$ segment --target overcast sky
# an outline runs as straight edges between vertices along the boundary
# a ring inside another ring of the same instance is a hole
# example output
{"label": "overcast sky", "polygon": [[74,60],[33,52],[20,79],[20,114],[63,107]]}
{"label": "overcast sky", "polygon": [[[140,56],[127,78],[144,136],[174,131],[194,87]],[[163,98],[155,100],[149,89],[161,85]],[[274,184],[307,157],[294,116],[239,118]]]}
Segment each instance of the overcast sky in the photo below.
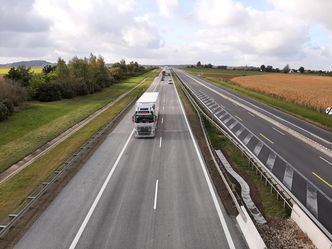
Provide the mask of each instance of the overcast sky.
{"label": "overcast sky", "polygon": [[14,62],[19,60],[42,59],[55,62],[59,56],[67,60],[76,55],[80,57],[89,56],[90,52],[104,57],[107,62],[114,62],[123,58],[129,61],[134,60],[146,64],[192,64],[199,60],[203,63],[211,63],[217,65],[271,65],[282,68],[286,63],[295,68],[302,66],[306,68],[332,70],[332,0],[326,0],[160,0],[9,0],[0,0],[0,63]]}

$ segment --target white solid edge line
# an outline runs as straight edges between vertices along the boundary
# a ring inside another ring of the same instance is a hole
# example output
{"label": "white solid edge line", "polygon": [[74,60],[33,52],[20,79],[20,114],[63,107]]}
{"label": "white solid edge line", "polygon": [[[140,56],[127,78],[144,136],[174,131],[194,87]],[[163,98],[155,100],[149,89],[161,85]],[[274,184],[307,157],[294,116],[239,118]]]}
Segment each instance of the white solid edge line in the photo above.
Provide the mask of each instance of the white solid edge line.
{"label": "white solid edge line", "polygon": [[286,135],[285,134],[276,128],[274,127],[271,128],[282,135]]}
{"label": "white solid edge line", "polygon": [[102,186],[92,205],[89,210],[86,216],[77,233],[69,248],[69,249],[73,249],[77,247],[76,246],[89,221],[104,191],[118,164],[125,150],[128,145],[131,138],[134,132],[134,128],[128,138],[126,142],[112,168]]}
{"label": "white solid edge line", "polygon": [[159,147],[161,148],[162,141],[162,137],[160,137],[160,142]]}
{"label": "white solid edge line", "polygon": [[190,126],[185,112],[183,106],[176,88],[175,85],[174,86],[178,100],[180,104],[181,109],[185,119],[186,124],[188,128],[194,147],[199,159],[200,164],[207,182],[208,186],[210,192],[216,209],[222,226],[230,249],[235,249],[235,246],[230,233],[225,219],[222,212],[218,201],[213,187],[202,158],[195,140]]}
{"label": "white solid edge line", "polygon": [[154,205],[153,209],[154,208],[155,211],[156,209],[157,203],[158,189],[158,185],[159,181],[157,178],[155,188]]}
{"label": "white solid edge line", "polygon": [[320,159],[324,161],[330,165],[332,166],[332,163],[327,160],[324,158],[320,156]]}
{"label": "white solid edge line", "polygon": [[164,120],[162,116],[162,124]]}

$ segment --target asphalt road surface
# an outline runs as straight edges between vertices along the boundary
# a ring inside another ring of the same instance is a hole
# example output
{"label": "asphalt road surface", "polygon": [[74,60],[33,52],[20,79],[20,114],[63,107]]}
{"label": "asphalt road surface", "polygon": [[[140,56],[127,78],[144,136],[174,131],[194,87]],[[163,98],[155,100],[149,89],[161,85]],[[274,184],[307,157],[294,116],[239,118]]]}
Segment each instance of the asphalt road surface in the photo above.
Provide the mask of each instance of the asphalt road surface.
{"label": "asphalt road surface", "polygon": [[192,90],[202,103],[214,116],[218,122],[222,124],[242,142],[276,177],[310,212],[311,214],[321,222],[330,233],[332,232],[332,159],[331,155],[332,141],[332,133],[268,106],[229,90],[218,86],[208,81],[192,75],[180,70],[175,70],[182,81]]}
{"label": "asphalt road surface", "polygon": [[135,139],[133,135],[133,125],[131,121],[133,110],[128,113],[86,163],[17,244],[15,248],[33,249],[76,248],[119,248],[123,249],[164,248],[247,248],[234,218],[227,216],[219,198],[215,193],[203,161],[192,137],[189,129],[173,84],[167,84],[168,79],[162,83],[158,77],[150,88],[150,91],[159,91],[161,99],[160,112],[157,136],[153,139]]}

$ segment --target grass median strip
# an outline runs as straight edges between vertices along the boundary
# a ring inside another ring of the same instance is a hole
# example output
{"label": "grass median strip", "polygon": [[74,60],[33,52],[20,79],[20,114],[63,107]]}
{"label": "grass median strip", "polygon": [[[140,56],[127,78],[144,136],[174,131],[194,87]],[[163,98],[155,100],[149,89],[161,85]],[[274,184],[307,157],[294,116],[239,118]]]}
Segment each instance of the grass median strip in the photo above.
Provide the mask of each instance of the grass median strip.
{"label": "grass median strip", "polygon": [[205,119],[204,118],[204,123],[209,137],[212,144],[215,149],[221,149],[226,155],[228,159],[231,163],[233,167],[247,182],[251,188],[251,195],[255,203],[267,218],[284,218],[290,215],[289,211],[283,207],[283,201],[277,200],[275,194],[271,193],[269,188],[265,186],[264,182],[256,175],[255,171],[251,169],[248,165],[248,161],[246,157],[224,136]]}
{"label": "grass median strip", "polygon": [[143,93],[151,83],[155,75],[150,75],[150,77],[141,85],[125,97],[116,103],[114,105],[66,140],[58,145],[53,149],[40,158],[9,180],[0,186],[0,219],[4,219],[7,215],[17,209],[24,199],[51,174],[71,155],[80,148],[80,146],[101,128],[109,122],[137,96]]}
{"label": "grass median strip", "polygon": [[36,102],[29,102],[31,106],[28,109],[17,112],[8,120],[4,122],[0,122],[0,172],[2,172],[15,163],[34,151],[38,148],[59,135],[66,130],[115,99],[122,94],[134,87],[146,77],[150,78],[156,76],[158,70],[154,70],[139,76],[130,78],[119,83],[114,84],[108,88],[106,88],[101,92],[89,95],[66,100],[57,101],[48,103]]}

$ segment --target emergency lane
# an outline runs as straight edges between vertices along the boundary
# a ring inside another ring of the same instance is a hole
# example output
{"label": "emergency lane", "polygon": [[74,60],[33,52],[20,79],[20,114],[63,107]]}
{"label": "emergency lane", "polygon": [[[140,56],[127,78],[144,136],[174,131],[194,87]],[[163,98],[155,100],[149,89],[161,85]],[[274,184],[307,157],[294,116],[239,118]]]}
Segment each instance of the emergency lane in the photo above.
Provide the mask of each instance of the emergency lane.
{"label": "emergency lane", "polygon": [[[124,118],[72,180],[17,244],[15,248],[177,248],[245,248],[241,234],[235,225],[234,220],[226,215],[218,197],[217,204],[213,201],[210,189],[178,100],[174,86],[165,82],[159,82],[159,77],[150,89],[160,92],[160,114],[157,135],[154,139],[135,139],[132,135],[133,127],[131,119],[134,110],[127,114]],[[220,208],[226,227],[222,225],[216,206]]]}

